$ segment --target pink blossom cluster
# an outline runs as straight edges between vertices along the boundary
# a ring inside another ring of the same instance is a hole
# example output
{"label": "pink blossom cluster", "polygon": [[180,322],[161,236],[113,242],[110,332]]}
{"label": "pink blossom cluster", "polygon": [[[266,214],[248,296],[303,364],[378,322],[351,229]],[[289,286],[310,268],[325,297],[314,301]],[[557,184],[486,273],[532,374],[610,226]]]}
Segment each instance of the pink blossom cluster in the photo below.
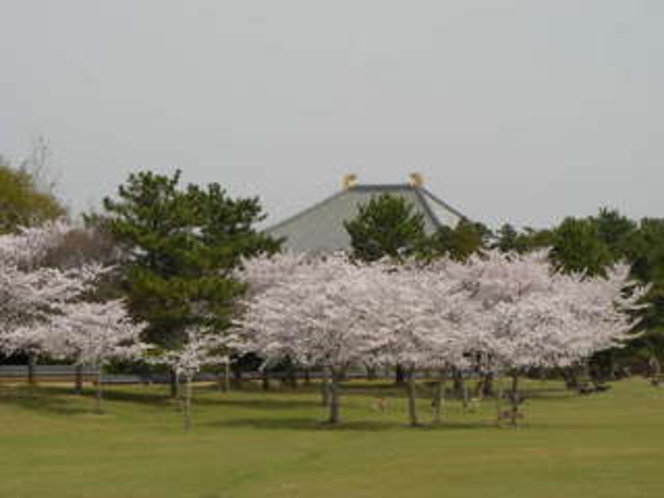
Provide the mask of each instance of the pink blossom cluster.
{"label": "pink blossom cluster", "polygon": [[38,228],[26,229],[15,235],[0,236],[0,347],[6,355],[20,352],[32,354],[46,354],[53,357],[68,359],[76,363],[100,367],[112,359],[130,357],[140,352],[139,334],[142,327],[131,322],[122,301],[114,301],[103,303],[85,300],[97,279],[109,269],[96,265],[88,265],[66,270],[39,266],[38,262],[46,252],[62,241],[72,227],[63,221],[57,221]]}
{"label": "pink blossom cluster", "polygon": [[629,281],[629,269],[622,264],[611,269],[606,278],[556,272],[549,263],[546,252],[518,255],[490,251],[465,263],[442,259],[425,266],[414,263],[396,266],[384,262],[368,265],[353,261],[341,254],[303,257],[289,254],[258,258],[244,262],[243,276],[251,288],[236,327],[244,350],[255,352],[270,363],[288,357],[305,367],[315,367],[338,371],[356,365],[399,365],[411,368],[453,367],[466,370],[478,357],[483,359],[483,368],[496,372],[527,368],[567,366],[583,360],[598,351],[620,345],[630,338],[635,325],[628,313],[636,308],[646,289],[633,286]]}

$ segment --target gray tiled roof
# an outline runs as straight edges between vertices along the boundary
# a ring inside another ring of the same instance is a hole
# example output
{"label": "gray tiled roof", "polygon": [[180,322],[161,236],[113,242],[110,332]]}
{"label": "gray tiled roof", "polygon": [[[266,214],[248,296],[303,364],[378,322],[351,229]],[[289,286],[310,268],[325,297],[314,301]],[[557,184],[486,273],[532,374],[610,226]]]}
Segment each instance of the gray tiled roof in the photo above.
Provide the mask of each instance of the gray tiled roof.
{"label": "gray tiled roof", "polygon": [[350,249],[350,239],[345,229],[343,222],[354,218],[358,213],[358,205],[367,203],[371,198],[386,193],[404,198],[414,205],[416,210],[424,214],[425,230],[430,234],[442,225],[455,226],[465,216],[432,194],[423,187],[405,184],[395,185],[357,185],[344,190],[301,212],[265,230],[265,232],[275,237],[286,237],[285,249],[297,252],[328,252]]}

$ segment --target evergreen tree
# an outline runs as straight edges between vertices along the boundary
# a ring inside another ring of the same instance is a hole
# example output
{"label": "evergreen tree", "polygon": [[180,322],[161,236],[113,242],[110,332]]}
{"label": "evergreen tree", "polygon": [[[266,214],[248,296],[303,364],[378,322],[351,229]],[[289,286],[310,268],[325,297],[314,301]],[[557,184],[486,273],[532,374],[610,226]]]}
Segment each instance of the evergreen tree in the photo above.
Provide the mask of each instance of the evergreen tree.
{"label": "evergreen tree", "polygon": [[351,238],[353,256],[359,260],[369,262],[378,260],[385,256],[398,260],[417,253],[422,247],[425,242],[426,236],[424,228],[424,214],[415,211],[414,206],[403,197],[384,194],[372,199],[367,203],[359,206],[359,213],[354,219],[344,222],[345,227]]}
{"label": "evergreen tree", "polygon": [[490,247],[498,250],[504,253],[509,252],[515,252],[519,254],[524,254],[536,250],[551,247],[553,243],[553,235],[551,230],[526,227],[519,231],[510,224],[503,224],[496,232],[493,237],[493,241]]}
{"label": "evergreen tree", "polygon": [[614,261],[622,259],[628,256],[630,244],[637,226],[635,222],[622,215],[616,210],[603,207],[595,217],[589,218],[596,228],[598,237],[608,248]]}
{"label": "evergreen tree", "polygon": [[517,247],[518,232],[510,223],[506,223],[499,228],[496,233],[496,238],[495,242],[494,247],[502,252],[506,252],[515,251]]}
{"label": "evergreen tree", "polygon": [[446,256],[457,261],[465,261],[472,255],[479,252],[486,247],[491,236],[491,231],[483,224],[462,219],[456,227],[442,226],[428,239],[423,255],[425,259],[431,259],[442,256]]}
{"label": "evergreen tree", "polygon": [[603,275],[606,269],[613,261],[610,249],[602,239],[596,225],[589,219],[579,219],[568,217],[552,232],[552,240],[551,259],[555,266],[566,272],[584,272],[590,276]]}
{"label": "evergreen tree", "polygon": [[627,256],[632,265],[632,276],[639,281],[645,283],[650,283],[652,286],[645,300],[650,305],[639,314],[642,321],[640,325],[644,330],[643,334],[636,338],[626,352],[632,356],[640,356],[641,350],[649,361],[649,365],[655,365],[655,369],[661,371],[660,362],[664,360],[664,219],[644,218],[630,235],[625,245]]}
{"label": "evergreen tree", "polygon": [[119,187],[117,199],[105,198],[104,205],[106,212],[99,220],[112,235],[122,250],[121,281],[133,316],[147,323],[146,336],[149,341],[168,349],[180,347],[185,338],[185,330],[191,326],[204,326],[220,332],[228,326],[235,298],[243,292],[244,286],[233,278],[232,273],[242,257],[278,250],[280,243],[256,231],[253,226],[264,217],[258,199],[231,199],[217,183],[203,188],[193,185],[180,187],[181,172],[177,172],[171,177],[148,172],[132,173],[125,184]]}

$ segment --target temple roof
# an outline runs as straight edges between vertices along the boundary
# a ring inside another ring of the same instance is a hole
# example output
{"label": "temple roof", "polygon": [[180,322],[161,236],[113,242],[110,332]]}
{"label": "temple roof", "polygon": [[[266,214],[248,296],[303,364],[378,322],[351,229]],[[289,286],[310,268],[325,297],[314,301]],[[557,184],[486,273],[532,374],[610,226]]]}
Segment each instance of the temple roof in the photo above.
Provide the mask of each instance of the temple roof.
{"label": "temple roof", "polygon": [[421,185],[421,177],[413,175],[416,181],[406,184],[366,185],[354,184],[354,177],[350,177],[351,181],[345,180],[345,189],[289,218],[266,229],[264,232],[274,237],[285,237],[284,249],[298,252],[331,252],[341,250],[351,250],[350,238],[344,226],[344,221],[354,219],[359,211],[359,205],[367,203],[374,197],[386,194],[403,197],[414,206],[416,211],[424,215],[425,231],[430,234],[443,225],[454,227],[461,219],[467,219],[464,215],[434,195]]}

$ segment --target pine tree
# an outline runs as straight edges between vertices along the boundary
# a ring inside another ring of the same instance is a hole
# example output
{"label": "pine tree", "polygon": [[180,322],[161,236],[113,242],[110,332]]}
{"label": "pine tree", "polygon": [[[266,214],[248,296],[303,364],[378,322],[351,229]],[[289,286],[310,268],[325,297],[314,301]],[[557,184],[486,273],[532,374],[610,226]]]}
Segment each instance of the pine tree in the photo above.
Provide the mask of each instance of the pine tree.
{"label": "pine tree", "polygon": [[395,260],[400,260],[404,257],[416,253],[422,246],[426,238],[423,214],[416,212],[413,206],[405,198],[386,194],[371,199],[368,203],[359,206],[359,213],[354,219],[344,222],[345,227],[351,238],[353,255],[356,259],[368,262],[375,261],[387,256]]}
{"label": "pine tree", "polygon": [[167,349],[178,349],[186,340],[186,328],[194,326],[202,326],[219,333],[228,327],[235,299],[243,293],[245,286],[234,278],[233,271],[243,257],[277,251],[281,243],[256,231],[254,225],[264,217],[258,198],[231,199],[218,184],[211,184],[204,188],[194,185],[180,186],[181,172],[177,171],[173,176],[166,176],[148,172],[132,173],[125,184],[119,187],[117,199],[106,198],[104,202],[105,212],[98,221],[112,234],[124,254],[120,268],[122,285],[132,316],[147,323],[146,340]]}
{"label": "pine tree", "polygon": [[425,259],[433,259],[438,257],[445,256],[458,261],[465,261],[472,255],[481,251],[486,248],[487,242],[491,235],[491,231],[482,223],[472,222],[464,219],[459,222],[456,227],[442,226],[428,239],[424,255]]}

